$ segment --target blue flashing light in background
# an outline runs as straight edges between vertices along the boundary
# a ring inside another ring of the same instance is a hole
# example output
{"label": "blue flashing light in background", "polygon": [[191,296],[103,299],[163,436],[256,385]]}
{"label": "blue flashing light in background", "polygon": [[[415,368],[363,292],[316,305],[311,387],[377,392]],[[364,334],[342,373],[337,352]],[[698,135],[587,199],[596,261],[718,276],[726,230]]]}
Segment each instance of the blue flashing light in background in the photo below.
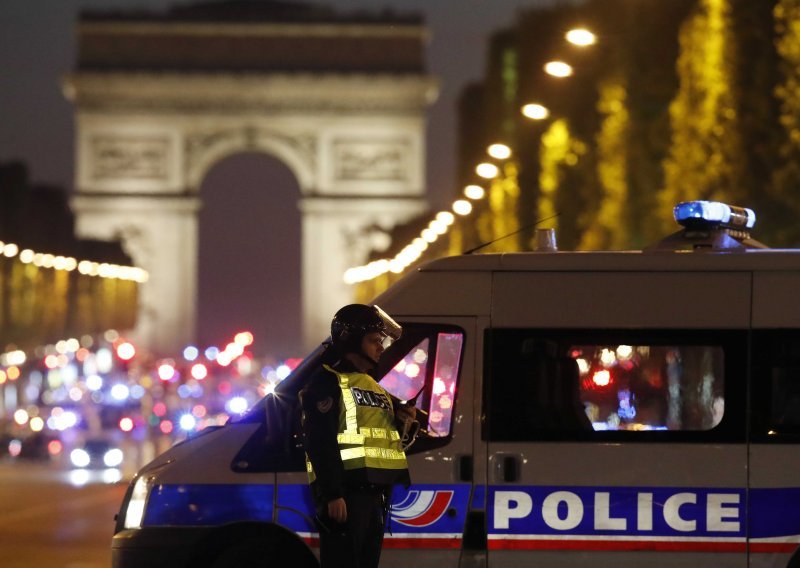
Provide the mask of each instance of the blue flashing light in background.
{"label": "blue flashing light in background", "polygon": [[237,396],[228,401],[226,408],[230,413],[235,414],[241,414],[245,412],[248,408],[248,404],[245,398],[240,396]]}
{"label": "blue flashing light in background", "polygon": [[283,380],[291,374],[291,369],[288,365],[282,364],[277,367],[276,372],[277,376],[279,380]]}
{"label": "blue flashing light in background", "polygon": [[706,201],[691,201],[679,203],[674,209],[674,216],[676,221],[683,226],[694,228],[712,228],[716,226],[723,226],[731,228],[750,229],[755,225],[755,213],[751,209],[732,206],[720,202]]}
{"label": "blue flashing light in background", "polygon": [[78,380],[79,376],[79,371],[77,365],[71,363],[62,368],[61,375],[63,381],[67,384],[74,384]]}
{"label": "blue flashing light in background", "polygon": [[77,425],[78,421],[77,415],[71,411],[65,411],[58,407],[58,412],[54,411],[52,415],[47,420],[47,425],[51,430],[64,431]]}
{"label": "blue flashing light in background", "polygon": [[103,385],[103,380],[101,376],[95,374],[93,375],[89,375],[86,379],[86,387],[91,391],[96,391],[101,389]]}
{"label": "blue flashing light in background", "polygon": [[219,348],[215,347],[216,346],[211,346],[206,349],[204,353],[206,358],[210,361],[212,361],[216,360],[216,359],[219,354]]}
{"label": "blue flashing light in background", "polygon": [[179,420],[179,427],[185,431],[189,431],[194,430],[197,424],[196,418],[191,414],[183,414]]}
{"label": "blue flashing light in background", "polygon": [[112,354],[110,350],[106,348],[99,348],[95,355],[95,362],[98,372],[103,373],[107,373],[111,371],[113,367],[113,359]]}
{"label": "blue flashing light in background", "polygon": [[197,347],[189,345],[184,349],[183,354],[184,359],[188,361],[192,361],[196,360],[199,355],[199,351]]}
{"label": "blue flashing light in background", "polygon": [[129,397],[130,393],[129,389],[126,385],[120,384],[115,384],[110,391],[111,397],[115,400],[120,401],[124,401]]}

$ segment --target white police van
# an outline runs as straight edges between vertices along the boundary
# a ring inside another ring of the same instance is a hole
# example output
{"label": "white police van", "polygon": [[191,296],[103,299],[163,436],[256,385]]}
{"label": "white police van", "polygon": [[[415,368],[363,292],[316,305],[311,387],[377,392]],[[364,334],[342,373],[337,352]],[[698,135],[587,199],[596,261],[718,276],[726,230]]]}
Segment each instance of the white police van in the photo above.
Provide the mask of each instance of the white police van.
{"label": "white police van", "polygon": [[[648,250],[631,252],[551,252],[469,255],[432,261],[394,286],[375,301],[404,326],[403,336],[386,351],[379,373],[381,383],[401,400],[414,398],[425,413],[423,432],[408,452],[414,485],[394,491],[381,565],[406,567],[645,566],[783,567],[800,565],[800,312],[796,304],[800,281],[800,250],[766,250],[746,235],[754,220],[753,212],[706,201],[676,206],[676,217],[686,228]],[[114,567],[315,566],[317,538],[298,430],[297,392],[324,350],[320,348],[242,418],[178,444],[137,473],[122,504],[112,545]]]}

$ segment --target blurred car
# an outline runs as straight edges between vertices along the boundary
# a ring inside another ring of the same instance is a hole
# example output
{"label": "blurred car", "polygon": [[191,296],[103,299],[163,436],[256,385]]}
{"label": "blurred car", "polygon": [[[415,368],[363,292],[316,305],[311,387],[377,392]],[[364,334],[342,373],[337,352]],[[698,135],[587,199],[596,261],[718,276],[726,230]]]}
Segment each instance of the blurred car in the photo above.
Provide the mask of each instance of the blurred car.
{"label": "blurred car", "polygon": [[49,460],[54,455],[52,443],[61,443],[57,439],[42,433],[36,433],[26,437],[10,439],[5,445],[11,457],[19,459],[42,460]]}
{"label": "blurred car", "polygon": [[70,453],[70,461],[73,467],[82,469],[87,468],[117,468],[122,464],[124,456],[122,450],[106,440],[96,439],[92,440],[87,440],[82,446],[74,448]]}

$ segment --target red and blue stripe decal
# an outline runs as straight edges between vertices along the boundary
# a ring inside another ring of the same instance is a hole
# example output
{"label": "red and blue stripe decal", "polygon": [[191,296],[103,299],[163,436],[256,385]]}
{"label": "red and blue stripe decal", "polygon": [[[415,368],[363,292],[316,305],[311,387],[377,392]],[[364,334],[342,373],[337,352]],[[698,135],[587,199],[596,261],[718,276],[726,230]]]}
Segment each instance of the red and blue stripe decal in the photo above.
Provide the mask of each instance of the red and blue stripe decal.
{"label": "red and blue stripe decal", "polygon": [[[487,547],[492,551],[636,551],[734,553],[794,553],[800,542],[800,488],[760,489],[713,488],[510,486],[478,487],[473,491],[469,484],[418,484],[406,489],[395,487],[384,544],[388,548],[460,549],[468,510],[486,510]],[[211,526],[240,521],[276,522],[299,534],[311,546],[318,546],[318,535],[314,520],[314,505],[307,485],[225,484],[159,485],[152,489],[143,526]]]}
{"label": "red and blue stripe decal", "polygon": [[427,489],[414,489],[407,492],[402,502],[391,505],[391,520],[405,527],[428,527],[440,520],[447,510],[453,500],[454,490],[450,489],[441,490]]}

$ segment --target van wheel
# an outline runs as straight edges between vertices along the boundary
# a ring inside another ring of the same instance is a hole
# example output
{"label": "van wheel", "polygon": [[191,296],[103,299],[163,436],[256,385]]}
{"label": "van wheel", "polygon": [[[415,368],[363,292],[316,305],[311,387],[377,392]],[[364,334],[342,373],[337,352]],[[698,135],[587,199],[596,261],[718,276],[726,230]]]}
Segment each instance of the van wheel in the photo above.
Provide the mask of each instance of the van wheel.
{"label": "van wheel", "polygon": [[281,568],[290,564],[295,568],[319,568],[319,564],[313,563],[303,554],[292,554],[294,547],[288,542],[277,543],[266,535],[262,536],[252,536],[235,542],[221,552],[211,564],[209,568]]}
{"label": "van wheel", "polygon": [[276,552],[274,542],[270,543],[266,537],[250,537],[233,544],[222,551],[209,568],[274,568],[285,565],[283,556]]}

